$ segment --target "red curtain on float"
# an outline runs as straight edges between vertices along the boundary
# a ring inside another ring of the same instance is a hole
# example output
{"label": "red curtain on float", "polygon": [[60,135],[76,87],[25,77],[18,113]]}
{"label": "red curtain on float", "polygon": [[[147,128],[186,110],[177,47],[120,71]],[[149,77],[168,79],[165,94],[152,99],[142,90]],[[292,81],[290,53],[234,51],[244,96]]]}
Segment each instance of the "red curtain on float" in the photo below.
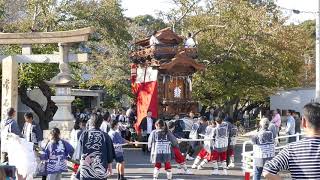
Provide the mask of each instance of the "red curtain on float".
{"label": "red curtain on float", "polygon": [[153,67],[141,67],[131,66],[131,72],[134,72],[133,68],[135,68],[136,76],[137,77],[133,77],[134,73],[131,73],[132,86],[132,90],[135,95],[136,95],[137,113],[137,123],[135,124],[135,128],[138,133],[140,133],[140,129],[138,128],[141,122],[141,121],[147,114],[149,108],[152,112],[152,117],[157,118],[158,116],[158,86],[157,82],[158,70],[154,69],[151,68]]}

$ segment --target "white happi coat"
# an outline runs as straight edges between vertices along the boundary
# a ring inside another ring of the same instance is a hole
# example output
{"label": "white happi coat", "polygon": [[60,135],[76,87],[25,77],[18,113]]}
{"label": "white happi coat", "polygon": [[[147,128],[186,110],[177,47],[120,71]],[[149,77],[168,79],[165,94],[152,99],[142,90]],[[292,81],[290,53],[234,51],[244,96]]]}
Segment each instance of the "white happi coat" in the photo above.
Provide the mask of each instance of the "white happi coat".
{"label": "white happi coat", "polygon": [[229,135],[229,124],[225,122],[221,122],[223,123],[217,125],[214,131],[214,135],[213,136],[215,140],[214,146],[215,148],[218,152],[222,152],[226,151],[228,147]]}
{"label": "white happi coat", "polygon": [[238,130],[237,126],[233,125],[235,124],[230,124],[230,132],[229,136],[230,136],[229,140],[230,140],[229,144],[231,148],[234,148],[236,144],[238,132]]}
{"label": "white happi coat", "polygon": [[260,130],[256,135],[252,137],[253,147],[253,151],[254,165],[262,168],[266,161],[272,159],[275,155],[275,146],[273,134],[271,131],[267,130]]}
{"label": "white happi coat", "polygon": [[175,144],[175,139],[174,135],[170,132],[164,132],[166,131],[155,129],[157,130],[153,130],[150,135],[148,141],[148,148],[151,149],[151,155],[150,159],[152,163],[163,163],[167,162],[171,160],[171,145],[174,144]]}
{"label": "white happi coat", "polygon": [[[204,141],[204,149],[209,153],[211,153],[213,151],[214,147],[214,141],[212,140],[206,140],[208,141]],[[208,139],[213,139],[215,127],[211,126],[207,126],[206,128],[205,137],[203,138]]]}

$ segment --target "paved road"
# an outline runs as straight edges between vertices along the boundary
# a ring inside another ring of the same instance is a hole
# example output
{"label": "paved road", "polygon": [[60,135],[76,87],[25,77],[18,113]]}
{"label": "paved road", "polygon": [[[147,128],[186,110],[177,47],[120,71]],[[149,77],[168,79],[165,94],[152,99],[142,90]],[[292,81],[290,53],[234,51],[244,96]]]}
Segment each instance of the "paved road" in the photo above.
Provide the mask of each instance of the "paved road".
{"label": "paved road", "polygon": [[[246,137],[240,137],[237,144],[236,149],[235,162],[236,160],[236,168],[231,169],[228,171],[229,175],[227,176],[216,176],[218,175],[213,176],[211,175],[212,169],[212,165],[208,164],[203,170],[191,170],[195,175],[181,175],[177,174],[177,164],[172,163],[173,171],[173,179],[178,180],[214,180],[244,180],[243,173],[241,166],[241,161],[242,143],[249,139]],[[125,151],[126,173],[126,177],[130,180],[138,179],[141,180],[152,180],[153,167],[149,160],[149,155],[142,153],[140,149],[134,148],[126,148]],[[162,169],[158,180],[166,179],[166,175],[164,170]],[[63,180],[71,179],[70,178],[71,173],[63,174]],[[283,179],[290,179],[287,173],[282,174]],[[115,175],[107,180],[117,180],[117,175]],[[187,163],[189,168],[190,168],[193,162],[189,160]],[[36,178],[36,180],[40,180],[40,178]]]}
{"label": "paved road", "polygon": [[[130,179],[142,179],[147,180],[152,179],[152,175],[153,169],[152,164],[149,163],[149,156],[145,154],[144,154],[138,149],[130,149],[126,151],[126,163],[127,161],[126,170],[126,176]],[[204,170],[190,170],[195,174],[193,175],[177,175],[178,171],[176,167],[176,164],[173,164],[173,167],[174,179],[204,179],[232,179],[236,180],[239,179],[243,179],[242,174],[242,170],[241,172],[240,168],[233,169],[229,171],[230,176],[211,176],[212,168],[211,164],[207,165]],[[165,171],[162,169],[159,179],[166,179]],[[188,167],[190,168],[193,162],[189,161],[188,162]]]}
{"label": "paved road", "polygon": [[[136,148],[129,148],[125,150],[126,173],[126,177],[130,180],[131,179],[148,180],[152,179],[153,167],[149,160],[149,155],[141,152],[141,150]],[[209,180],[213,179],[218,180],[224,180],[228,179],[237,180],[243,179],[243,173],[241,169],[241,146],[244,139],[240,138],[238,145],[236,147],[236,154],[235,159],[237,167],[229,170],[229,176],[211,176],[212,168],[211,164],[206,165],[204,170],[191,170],[195,175],[178,175],[177,173],[178,171],[176,165],[178,164],[172,163],[173,170],[174,176],[173,174],[173,179],[180,180],[190,179],[205,180]],[[158,179],[166,179],[166,175],[164,170],[162,169]],[[67,174],[63,174],[63,180],[70,179],[70,173],[65,173]],[[117,175],[115,175],[107,179],[115,180],[117,179]],[[193,161],[189,161],[187,162],[189,169],[193,162]],[[36,180],[40,180],[40,178],[36,178]]]}

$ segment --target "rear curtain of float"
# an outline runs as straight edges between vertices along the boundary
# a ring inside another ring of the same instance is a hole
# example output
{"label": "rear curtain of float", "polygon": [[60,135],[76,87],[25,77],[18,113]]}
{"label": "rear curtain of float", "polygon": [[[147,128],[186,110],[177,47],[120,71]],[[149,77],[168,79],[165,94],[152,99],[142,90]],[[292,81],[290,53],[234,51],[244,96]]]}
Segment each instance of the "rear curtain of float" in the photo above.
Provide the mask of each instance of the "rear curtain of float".
{"label": "rear curtain of float", "polygon": [[158,81],[157,83],[158,70],[151,67],[137,67],[136,65],[132,65],[131,68],[131,80],[132,92],[136,95],[137,113],[137,122],[135,126],[136,130],[139,132],[138,128],[143,118],[147,115],[147,111],[151,109],[152,115],[152,117],[157,118],[158,116]]}

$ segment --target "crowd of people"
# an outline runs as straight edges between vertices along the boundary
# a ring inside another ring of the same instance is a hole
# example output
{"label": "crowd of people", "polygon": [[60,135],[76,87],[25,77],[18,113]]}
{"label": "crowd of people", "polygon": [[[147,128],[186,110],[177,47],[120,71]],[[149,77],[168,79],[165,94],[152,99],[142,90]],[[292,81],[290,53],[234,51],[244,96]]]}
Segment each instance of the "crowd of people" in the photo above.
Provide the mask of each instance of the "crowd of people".
{"label": "crowd of people", "polygon": [[[287,141],[287,146],[276,155],[275,147],[279,144],[279,140],[276,139],[279,135],[282,126],[280,111],[275,109],[271,114],[266,114],[259,122],[257,133],[253,135],[251,139],[253,146],[253,180],[260,180],[262,175],[263,175],[268,179],[274,180],[281,178],[277,173],[283,170],[289,170],[293,179],[318,179],[320,174],[310,172],[316,172],[315,167],[319,158],[319,154],[314,152],[319,151],[319,147],[316,145],[318,137],[318,133],[319,129],[318,125],[320,121],[320,103],[309,103],[304,106],[303,118],[300,117],[300,113],[293,110],[288,110],[286,116],[287,119],[284,131],[285,135],[288,136]],[[301,127],[304,128],[305,137],[303,140],[299,141],[301,134]]]}
{"label": "crowd of people", "polygon": [[[192,111],[186,118],[175,115],[172,120],[154,119],[150,109],[142,120],[139,127],[140,133],[135,132],[134,124],[136,123],[136,108],[133,104],[127,111],[122,109],[118,110],[114,109],[111,114],[107,111],[96,109],[90,111],[86,108],[82,114],[78,109],[74,115],[76,120],[68,141],[62,139],[58,128],[51,129],[49,140],[44,140],[42,132],[38,124],[34,123],[32,113],[24,114],[25,122],[21,131],[15,119],[16,112],[12,107],[8,110],[6,119],[1,122],[1,162],[8,162],[8,135],[13,134],[33,144],[39,152],[39,161],[36,173],[49,180],[60,180],[62,173],[68,171],[67,160],[72,159],[74,172],[72,178],[77,179],[104,179],[113,175],[112,164],[115,160],[118,179],[125,180],[125,153],[122,146],[144,142],[141,151],[150,154],[150,159],[154,166],[153,178],[157,180],[162,164],[167,174],[167,179],[172,179],[171,160],[175,161],[183,174],[193,174],[186,166],[186,160],[193,161],[191,168],[201,170],[206,164],[211,163],[213,167],[212,175],[228,175],[228,169],[235,166],[234,159],[238,130],[232,117],[220,110],[212,108],[202,116],[195,117]],[[289,169],[294,177],[319,177],[315,166],[309,166],[304,158],[315,158],[307,160],[317,164],[318,141],[320,113],[320,106],[317,102],[305,105],[304,114],[301,122],[299,114],[290,109],[287,113],[287,120],[284,132],[288,135],[292,135],[300,131],[300,121],[307,134],[307,139],[296,142],[295,136],[287,138],[289,145],[276,156],[275,148],[279,142],[276,139],[281,128],[281,117],[279,111],[275,110],[260,119],[257,132],[252,136],[254,165],[254,180],[261,179],[262,175],[271,179],[278,179],[277,173],[282,170]],[[18,179],[32,179],[32,175],[22,176],[17,170]],[[314,173],[306,174],[309,169],[314,169]],[[307,169],[294,168],[298,165]]]}

